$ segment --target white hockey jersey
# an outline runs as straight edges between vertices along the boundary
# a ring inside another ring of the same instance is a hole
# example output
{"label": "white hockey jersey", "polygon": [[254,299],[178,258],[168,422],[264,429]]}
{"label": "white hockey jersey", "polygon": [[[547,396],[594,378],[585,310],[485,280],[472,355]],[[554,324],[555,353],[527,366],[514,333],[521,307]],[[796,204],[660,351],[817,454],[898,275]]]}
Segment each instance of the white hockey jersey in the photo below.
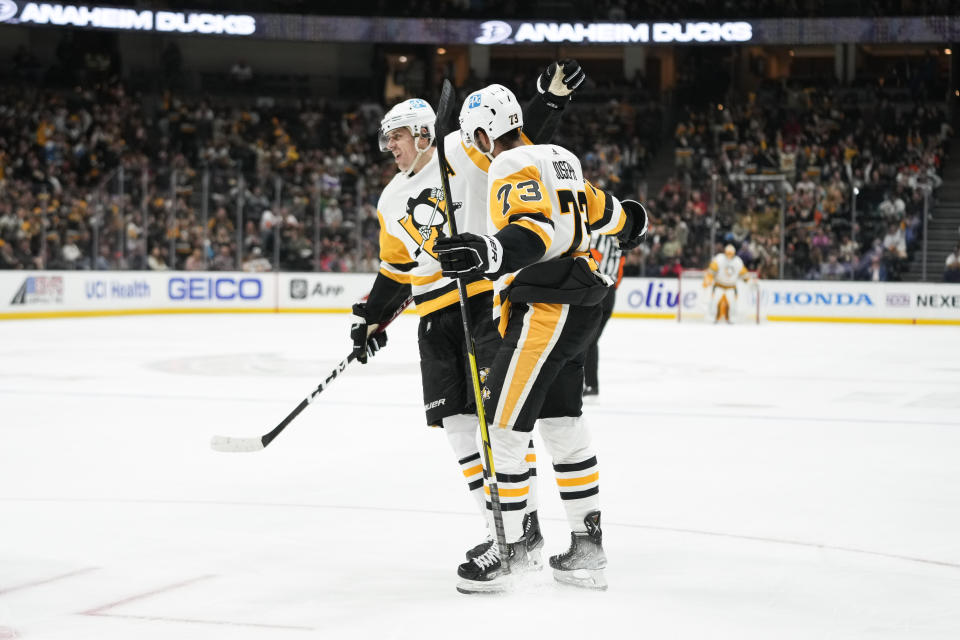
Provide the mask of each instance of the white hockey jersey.
{"label": "white hockey jersey", "polygon": [[[628,216],[617,198],[584,181],[580,162],[574,154],[557,145],[525,145],[500,153],[490,165],[487,180],[487,191],[489,211],[488,233],[495,233],[509,225],[518,225],[536,235],[547,249],[537,263],[570,256],[587,260],[594,271],[598,268],[589,251],[592,232],[603,235],[619,233],[626,222]],[[513,280],[515,273],[505,275],[496,282],[495,317],[499,314],[499,292]]]}
{"label": "white hockey jersey", "polygon": [[733,258],[728,258],[725,253],[719,253],[714,257],[709,266],[708,270],[713,276],[714,281],[717,285],[728,288],[735,287],[739,279],[746,279],[748,272],[741,258],[735,255]]}
{"label": "white hockey jersey", "polygon": [[[448,235],[447,214],[453,209],[458,232],[484,233],[486,229],[486,191],[488,159],[478,152],[463,145],[459,131],[447,135],[443,141],[448,166],[451,195],[449,204],[443,200],[438,153],[418,172],[411,177],[398,173],[382,191],[377,208],[380,225],[380,273],[398,282],[410,285],[418,313],[422,316],[458,302],[457,282],[442,275],[433,247],[437,238]],[[468,284],[468,296],[491,290],[492,283],[482,280]]]}

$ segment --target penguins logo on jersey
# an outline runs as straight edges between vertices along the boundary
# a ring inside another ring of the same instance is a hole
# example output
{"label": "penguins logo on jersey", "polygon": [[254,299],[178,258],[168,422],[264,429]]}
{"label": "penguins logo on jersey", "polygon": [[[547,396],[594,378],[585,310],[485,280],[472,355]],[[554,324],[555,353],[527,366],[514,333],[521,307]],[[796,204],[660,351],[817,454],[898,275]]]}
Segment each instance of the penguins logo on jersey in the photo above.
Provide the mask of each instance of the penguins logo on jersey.
{"label": "penguins logo on jersey", "polygon": [[[444,236],[443,229],[447,222],[446,201],[442,199],[443,193],[441,189],[426,188],[421,191],[417,197],[408,199],[406,206],[406,216],[400,221],[401,225],[418,244],[422,243],[425,251],[436,257],[433,251],[433,246],[437,238]],[[460,203],[453,203],[453,210],[457,209]]]}

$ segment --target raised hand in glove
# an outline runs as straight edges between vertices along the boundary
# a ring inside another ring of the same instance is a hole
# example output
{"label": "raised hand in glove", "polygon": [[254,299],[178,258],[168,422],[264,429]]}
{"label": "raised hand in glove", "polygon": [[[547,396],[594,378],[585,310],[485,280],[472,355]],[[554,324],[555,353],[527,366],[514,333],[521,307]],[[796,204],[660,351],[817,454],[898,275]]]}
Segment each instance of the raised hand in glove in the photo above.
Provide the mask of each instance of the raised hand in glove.
{"label": "raised hand in glove", "polygon": [[586,75],[576,60],[564,59],[550,64],[542,74],[538,77],[537,84],[538,91],[547,105],[555,109],[561,109],[571,97],[572,92],[576,90],[585,79]]}
{"label": "raised hand in glove", "polygon": [[469,275],[484,274],[492,274],[498,271],[503,261],[503,248],[499,241],[492,236],[464,233],[449,237],[444,237],[437,239],[433,249],[437,253],[443,275],[452,278],[461,278]]}
{"label": "raised hand in glove", "polygon": [[387,337],[384,331],[376,331],[380,325],[368,323],[366,303],[358,303],[353,305],[353,314],[350,335],[353,345],[352,355],[361,363],[365,364],[375,353],[387,343]]}
{"label": "raised hand in glove", "polygon": [[627,214],[627,220],[622,231],[617,235],[619,242],[619,246],[622,251],[628,251],[634,249],[639,246],[647,230],[648,222],[648,218],[647,213],[643,205],[636,201],[632,200],[622,200],[621,204]]}

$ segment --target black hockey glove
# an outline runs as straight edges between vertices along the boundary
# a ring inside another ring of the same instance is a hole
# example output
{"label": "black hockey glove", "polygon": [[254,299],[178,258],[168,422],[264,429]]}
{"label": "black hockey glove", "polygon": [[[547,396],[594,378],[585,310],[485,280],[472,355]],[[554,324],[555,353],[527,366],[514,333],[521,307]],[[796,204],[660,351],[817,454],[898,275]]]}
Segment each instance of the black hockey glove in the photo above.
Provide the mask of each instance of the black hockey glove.
{"label": "black hockey glove", "polygon": [[617,235],[619,242],[619,246],[622,251],[628,251],[634,249],[639,246],[647,230],[648,223],[648,219],[646,211],[642,204],[633,200],[624,200],[620,202],[627,214],[627,219],[622,230]]}
{"label": "black hockey glove", "polygon": [[497,273],[503,261],[503,247],[494,236],[479,235],[468,233],[464,233],[449,237],[439,238],[434,245],[434,250],[437,254],[441,267],[442,274],[447,277],[458,278],[478,274],[482,275]]}
{"label": "black hockey glove", "polygon": [[384,331],[377,331],[379,324],[368,324],[367,312],[365,303],[358,303],[353,305],[353,314],[350,335],[353,345],[352,355],[361,363],[365,364],[377,351],[387,343],[387,337]]}
{"label": "black hockey glove", "polygon": [[576,60],[564,59],[550,64],[537,80],[537,89],[545,103],[554,109],[562,109],[571,98],[571,94],[579,87],[586,77],[585,73]]}

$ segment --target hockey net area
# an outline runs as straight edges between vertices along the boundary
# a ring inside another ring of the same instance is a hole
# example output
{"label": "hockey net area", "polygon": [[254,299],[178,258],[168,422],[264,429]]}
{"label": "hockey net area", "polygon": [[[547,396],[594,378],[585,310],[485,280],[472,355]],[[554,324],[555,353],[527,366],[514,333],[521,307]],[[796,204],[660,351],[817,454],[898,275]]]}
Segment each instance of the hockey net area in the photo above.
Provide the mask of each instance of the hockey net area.
{"label": "hockey net area", "polygon": [[[684,270],[679,274],[677,316],[679,322],[712,323],[716,321],[718,305],[723,289],[714,285],[704,286],[705,270]],[[759,324],[761,320],[760,310],[761,284],[757,272],[750,271],[746,280],[738,280],[736,291],[729,313],[730,322],[734,324]],[[726,323],[725,319],[721,319],[719,323]]]}

